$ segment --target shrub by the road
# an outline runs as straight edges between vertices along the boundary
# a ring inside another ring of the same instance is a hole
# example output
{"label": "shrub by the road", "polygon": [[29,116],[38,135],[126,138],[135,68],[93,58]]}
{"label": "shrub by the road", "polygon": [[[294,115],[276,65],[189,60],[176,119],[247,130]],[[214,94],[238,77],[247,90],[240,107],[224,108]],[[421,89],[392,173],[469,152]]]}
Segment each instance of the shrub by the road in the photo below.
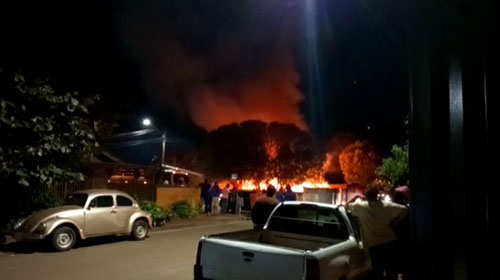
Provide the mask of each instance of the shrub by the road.
{"label": "shrub by the road", "polygon": [[170,209],[166,209],[159,206],[153,201],[143,201],[139,202],[139,206],[146,212],[151,215],[153,222],[153,226],[161,226],[169,222],[173,218],[191,218],[196,216],[199,214],[198,210],[189,203],[185,200],[174,203]]}
{"label": "shrub by the road", "polygon": [[45,209],[54,207],[61,206],[63,202],[54,192],[50,191],[37,191],[39,192],[34,192],[30,197],[30,205],[32,206],[33,210]]}
{"label": "shrub by the road", "polygon": [[198,210],[194,207],[188,202],[184,200],[176,202],[172,205],[171,210],[176,217],[181,218],[191,218],[199,214]]}
{"label": "shrub by the road", "polygon": [[160,226],[170,221],[171,215],[171,213],[167,210],[159,206],[153,201],[141,201],[139,204],[140,208],[144,211],[150,214],[152,218],[154,227],[155,226]]}
{"label": "shrub by the road", "polygon": [[28,187],[19,186],[14,189],[10,189],[4,196],[0,196],[0,204],[5,207],[0,216],[0,232],[10,230],[15,223],[20,219],[26,217],[35,211],[59,206],[62,204],[62,200],[53,192],[49,190],[39,190]]}

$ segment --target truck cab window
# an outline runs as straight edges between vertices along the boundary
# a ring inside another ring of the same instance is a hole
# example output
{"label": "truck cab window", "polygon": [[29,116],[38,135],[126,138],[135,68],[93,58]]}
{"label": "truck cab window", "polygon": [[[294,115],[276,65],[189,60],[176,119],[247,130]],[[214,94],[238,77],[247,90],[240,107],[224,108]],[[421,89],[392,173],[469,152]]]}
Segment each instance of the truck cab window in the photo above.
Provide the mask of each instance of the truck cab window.
{"label": "truck cab window", "polygon": [[269,224],[269,229],[273,231],[278,231],[299,234],[310,235],[320,237],[335,239],[348,239],[348,232],[344,221],[336,209],[326,208],[305,204],[300,205],[283,205],[279,207],[273,215]]}

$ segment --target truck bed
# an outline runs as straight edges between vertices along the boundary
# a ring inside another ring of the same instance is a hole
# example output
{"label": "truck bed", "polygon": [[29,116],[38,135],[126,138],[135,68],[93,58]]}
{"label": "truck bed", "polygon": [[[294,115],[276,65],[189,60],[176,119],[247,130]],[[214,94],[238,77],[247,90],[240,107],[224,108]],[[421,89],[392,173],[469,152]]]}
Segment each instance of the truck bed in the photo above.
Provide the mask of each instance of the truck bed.
{"label": "truck bed", "polygon": [[342,241],[342,240],[329,239],[282,232],[272,231],[257,229],[247,230],[207,236],[210,238],[214,238],[256,243],[275,246],[282,247],[294,250],[309,251],[314,251],[331,246]]}

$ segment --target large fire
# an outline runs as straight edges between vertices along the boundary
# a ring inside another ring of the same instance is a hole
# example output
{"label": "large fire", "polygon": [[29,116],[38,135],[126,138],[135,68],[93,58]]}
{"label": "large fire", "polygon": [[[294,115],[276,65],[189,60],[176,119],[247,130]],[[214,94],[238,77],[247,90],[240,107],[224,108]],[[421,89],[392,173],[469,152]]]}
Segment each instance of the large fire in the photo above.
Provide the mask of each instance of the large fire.
{"label": "large fire", "polygon": [[245,191],[262,190],[266,190],[268,185],[273,185],[276,189],[284,188],[288,184],[290,185],[293,191],[299,193],[303,193],[305,188],[317,189],[319,188],[328,189],[332,188],[328,183],[323,181],[308,180],[298,183],[292,183],[280,182],[277,177],[272,179],[259,181],[251,180],[242,180],[240,184],[239,189]]}

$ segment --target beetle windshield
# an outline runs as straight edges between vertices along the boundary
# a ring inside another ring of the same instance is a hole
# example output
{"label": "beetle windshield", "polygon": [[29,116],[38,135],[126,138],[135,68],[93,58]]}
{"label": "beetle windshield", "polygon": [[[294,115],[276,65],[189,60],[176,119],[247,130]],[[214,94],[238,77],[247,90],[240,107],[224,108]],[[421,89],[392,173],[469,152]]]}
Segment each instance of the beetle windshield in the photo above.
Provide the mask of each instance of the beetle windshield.
{"label": "beetle windshield", "polygon": [[65,205],[72,205],[77,206],[84,207],[88,197],[88,195],[86,194],[76,193],[78,194],[69,194],[66,198],[64,204]]}

